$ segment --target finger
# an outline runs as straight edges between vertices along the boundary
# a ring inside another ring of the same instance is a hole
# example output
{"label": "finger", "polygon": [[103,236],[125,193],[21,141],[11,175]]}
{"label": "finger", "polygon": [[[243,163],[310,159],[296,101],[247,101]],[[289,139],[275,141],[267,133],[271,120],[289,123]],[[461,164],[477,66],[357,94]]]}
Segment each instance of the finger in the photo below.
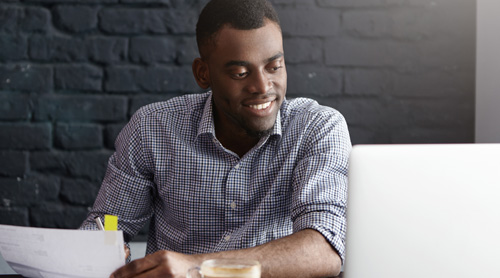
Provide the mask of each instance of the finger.
{"label": "finger", "polygon": [[124,244],[125,254],[125,258],[128,258],[130,255],[130,249],[125,245]]}

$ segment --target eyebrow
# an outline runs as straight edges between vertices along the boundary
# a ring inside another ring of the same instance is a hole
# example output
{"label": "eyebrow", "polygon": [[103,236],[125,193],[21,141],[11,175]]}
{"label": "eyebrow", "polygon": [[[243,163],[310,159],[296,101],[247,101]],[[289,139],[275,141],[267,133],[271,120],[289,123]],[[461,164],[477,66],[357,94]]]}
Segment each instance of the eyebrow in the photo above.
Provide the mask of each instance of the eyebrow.
{"label": "eyebrow", "polygon": [[234,60],[227,62],[225,65],[225,67],[238,66],[240,66],[244,67],[249,65],[250,63],[246,61],[243,61]]}
{"label": "eyebrow", "polygon": [[278,59],[284,56],[284,53],[280,52],[275,55],[267,59],[267,61],[268,63]]}
{"label": "eyebrow", "polygon": [[[247,66],[251,64],[251,63],[247,61],[233,60],[231,61],[230,61],[225,64],[225,67],[238,66],[246,67]],[[266,60],[267,63],[271,62],[280,58],[284,56],[285,55],[281,52],[280,52],[275,55],[267,59]]]}

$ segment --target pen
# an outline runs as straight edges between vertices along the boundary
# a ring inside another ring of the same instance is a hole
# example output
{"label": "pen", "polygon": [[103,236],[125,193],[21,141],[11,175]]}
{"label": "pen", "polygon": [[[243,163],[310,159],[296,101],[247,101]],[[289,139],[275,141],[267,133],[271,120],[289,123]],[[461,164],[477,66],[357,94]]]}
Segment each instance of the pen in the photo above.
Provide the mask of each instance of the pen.
{"label": "pen", "polygon": [[99,229],[100,230],[104,230],[104,227],[101,220],[99,216],[95,217],[94,219]]}

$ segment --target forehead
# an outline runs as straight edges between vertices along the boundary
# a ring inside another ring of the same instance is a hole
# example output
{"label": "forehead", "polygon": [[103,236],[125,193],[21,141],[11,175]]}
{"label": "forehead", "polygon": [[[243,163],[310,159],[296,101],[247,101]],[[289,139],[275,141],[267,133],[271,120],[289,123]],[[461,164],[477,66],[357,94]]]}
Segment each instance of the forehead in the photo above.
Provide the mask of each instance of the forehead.
{"label": "forehead", "polygon": [[214,59],[222,62],[228,60],[234,60],[249,61],[261,59],[267,59],[279,53],[283,53],[283,46],[281,30],[277,24],[271,21],[267,20],[264,26],[260,28],[248,30],[239,30],[227,25],[222,27],[219,31],[215,39],[214,44],[210,52],[210,59]]}

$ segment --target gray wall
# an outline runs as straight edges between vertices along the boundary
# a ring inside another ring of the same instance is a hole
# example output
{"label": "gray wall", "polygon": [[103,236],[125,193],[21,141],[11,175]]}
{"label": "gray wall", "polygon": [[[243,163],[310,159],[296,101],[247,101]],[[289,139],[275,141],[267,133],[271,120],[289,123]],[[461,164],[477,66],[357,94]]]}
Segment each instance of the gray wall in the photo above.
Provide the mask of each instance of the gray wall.
{"label": "gray wall", "polygon": [[477,27],[476,84],[476,110],[475,141],[479,143],[500,143],[500,125],[498,121],[500,118],[500,88],[500,55],[497,54],[500,47],[500,38],[497,27],[500,23],[500,2],[497,0],[478,0],[477,5]]}
{"label": "gray wall", "polygon": [[[196,55],[194,27],[198,13],[206,1],[154,0],[9,0],[0,3],[0,223],[61,228],[75,228],[81,223],[98,190],[116,135],[134,111],[144,104],[167,99],[179,94],[200,92],[191,76],[190,63]],[[338,109],[344,114],[349,125],[353,143],[418,143],[473,142],[474,136],[475,0],[273,0],[274,5],[281,16],[289,78],[288,97],[306,96]]]}

